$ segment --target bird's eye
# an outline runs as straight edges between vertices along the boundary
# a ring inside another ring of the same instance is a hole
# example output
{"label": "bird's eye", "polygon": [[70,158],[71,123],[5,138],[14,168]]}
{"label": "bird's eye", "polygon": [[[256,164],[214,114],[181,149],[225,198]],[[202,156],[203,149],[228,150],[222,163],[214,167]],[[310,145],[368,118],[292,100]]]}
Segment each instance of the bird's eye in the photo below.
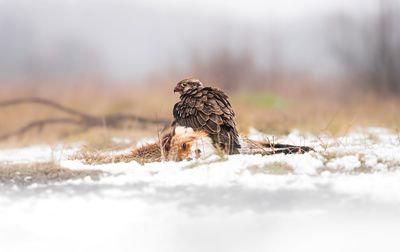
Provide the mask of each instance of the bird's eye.
{"label": "bird's eye", "polygon": [[186,143],[183,143],[182,145],[182,149],[185,150],[186,150],[187,146]]}

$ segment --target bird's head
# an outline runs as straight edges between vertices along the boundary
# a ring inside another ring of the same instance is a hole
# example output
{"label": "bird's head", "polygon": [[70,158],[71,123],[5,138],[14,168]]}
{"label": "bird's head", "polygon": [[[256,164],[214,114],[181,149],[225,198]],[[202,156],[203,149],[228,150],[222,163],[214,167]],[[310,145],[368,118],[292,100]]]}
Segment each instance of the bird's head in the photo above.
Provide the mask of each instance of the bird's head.
{"label": "bird's head", "polygon": [[182,80],[176,84],[175,89],[174,87],[174,92],[177,92],[181,94],[189,90],[194,88],[201,87],[204,85],[197,79],[189,78],[191,79],[186,79]]}

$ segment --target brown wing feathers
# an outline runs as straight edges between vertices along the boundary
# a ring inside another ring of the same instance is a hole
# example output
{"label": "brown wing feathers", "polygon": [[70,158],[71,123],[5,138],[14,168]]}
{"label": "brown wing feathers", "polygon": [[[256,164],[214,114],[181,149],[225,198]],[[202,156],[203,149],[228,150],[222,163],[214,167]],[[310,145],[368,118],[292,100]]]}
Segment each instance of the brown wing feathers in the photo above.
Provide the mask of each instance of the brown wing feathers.
{"label": "brown wing feathers", "polygon": [[235,114],[228,100],[228,97],[221,91],[217,89],[209,87],[196,87],[181,94],[181,99],[174,107],[173,114],[178,125],[189,127],[196,129],[203,129],[208,133],[215,143],[230,154],[234,154],[239,153],[240,146],[235,121]]}

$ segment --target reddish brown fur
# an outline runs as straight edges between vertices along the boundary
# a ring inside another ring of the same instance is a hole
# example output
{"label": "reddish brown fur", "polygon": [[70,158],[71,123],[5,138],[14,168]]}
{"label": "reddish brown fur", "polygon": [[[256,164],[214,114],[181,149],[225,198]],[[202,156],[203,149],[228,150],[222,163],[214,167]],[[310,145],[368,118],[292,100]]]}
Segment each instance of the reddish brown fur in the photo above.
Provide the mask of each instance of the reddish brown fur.
{"label": "reddish brown fur", "polygon": [[168,152],[168,160],[180,161],[184,160],[188,158],[191,150],[192,145],[193,145],[195,140],[200,137],[208,137],[207,133],[206,133],[202,131],[195,131],[195,132],[185,135],[177,135],[173,137],[171,142],[169,154]]}

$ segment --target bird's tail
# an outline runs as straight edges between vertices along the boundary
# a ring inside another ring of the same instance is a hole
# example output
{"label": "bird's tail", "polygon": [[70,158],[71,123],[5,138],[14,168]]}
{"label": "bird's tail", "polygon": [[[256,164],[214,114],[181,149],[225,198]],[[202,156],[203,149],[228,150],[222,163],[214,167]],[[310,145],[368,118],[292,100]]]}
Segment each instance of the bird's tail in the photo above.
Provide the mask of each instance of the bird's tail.
{"label": "bird's tail", "polygon": [[239,139],[239,136],[233,132],[229,132],[225,131],[226,132],[220,132],[219,134],[215,134],[211,135],[210,136],[215,146],[226,153],[230,155],[235,154],[240,154],[240,151],[239,151],[241,147]]}

